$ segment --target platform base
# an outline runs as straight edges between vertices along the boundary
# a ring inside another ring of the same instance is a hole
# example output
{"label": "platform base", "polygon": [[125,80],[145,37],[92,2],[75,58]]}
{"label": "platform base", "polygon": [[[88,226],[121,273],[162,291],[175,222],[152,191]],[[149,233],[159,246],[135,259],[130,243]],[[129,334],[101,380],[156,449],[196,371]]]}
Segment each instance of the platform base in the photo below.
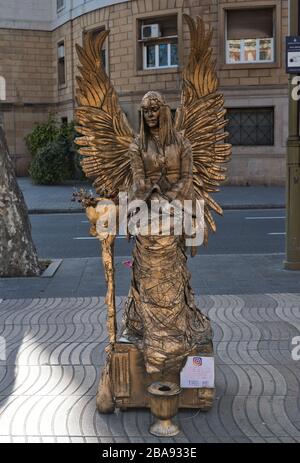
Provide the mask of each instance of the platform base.
{"label": "platform base", "polygon": [[[113,401],[116,407],[125,410],[128,408],[141,408],[150,407],[149,396],[147,392],[148,386],[155,381],[163,380],[160,374],[147,374],[144,365],[143,356],[134,344],[117,342],[114,349],[111,354],[110,367],[110,388]],[[183,388],[179,400],[179,408],[194,408],[206,411],[212,407],[215,393],[215,388]],[[196,352],[192,355],[213,355],[213,351],[212,342]],[[180,384],[179,374],[170,373],[163,376],[164,381],[168,381]],[[100,379],[100,383],[98,388],[97,403],[98,410],[103,413],[103,407],[98,407],[101,401],[103,386]]]}

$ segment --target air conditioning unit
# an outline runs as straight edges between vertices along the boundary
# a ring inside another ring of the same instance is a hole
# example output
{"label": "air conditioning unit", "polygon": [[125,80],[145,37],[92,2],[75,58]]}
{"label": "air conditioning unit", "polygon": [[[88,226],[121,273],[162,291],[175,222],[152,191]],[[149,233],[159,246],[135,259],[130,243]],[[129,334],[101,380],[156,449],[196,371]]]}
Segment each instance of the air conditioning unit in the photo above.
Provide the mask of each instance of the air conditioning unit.
{"label": "air conditioning unit", "polygon": [[157,38],[161,36],[160,27],[160,25],[158,24],[151,24],[147,25],[143,25],[142,28],[142,39],[144,39]]}

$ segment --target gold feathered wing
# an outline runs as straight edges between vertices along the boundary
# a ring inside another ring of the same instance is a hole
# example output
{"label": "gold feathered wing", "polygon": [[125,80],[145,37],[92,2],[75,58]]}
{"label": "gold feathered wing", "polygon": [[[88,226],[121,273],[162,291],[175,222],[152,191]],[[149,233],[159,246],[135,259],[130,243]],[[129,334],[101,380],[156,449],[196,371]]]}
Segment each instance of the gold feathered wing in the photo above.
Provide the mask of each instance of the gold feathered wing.
{"label": "gold feathered wing", "polygon": [[91,33],[87,34],[83,48],[76,44],[77,53],[80,63],[79,69],[82,76],[77,76],[77,82],[78,86],[76,95],[78,106],[76,113],[77,124],[76,129],[82,136],[76,139],[76,144],[80,145],[79,153],[84,157],[81,162],[85,175],[90,178],[94,179],[94,185],[98,194],[108,197],[116,197],[121,189],[128,190],[132,181],[128,150],[131,143],[134,139],[134,133],[130,126],[126,117],[120,107],[117,94],[105,71],[101,58],[101,49],[109,31],[102,31],[95,39]]}
{"label": "gold feathered wing", "polygon": [[231,144],[222,143],[228,134],[224,129],[227,122],[224,118],[226,111],[224,107],[224,96],[218,92],[218,81],[215,70],[215,63],[212,57],[211,41],[213,30],[205,31],[204,21],[198,16],[195,22],[189,15],[183,15],[190,29],[191,48],[187,64],[183,72],[183,79],[181,99],[181,103],[176,112],[175,126],[178,131],[182,131],[184,135],[191,143],[193,154],[193,180],[196,199],[204,199],[205,243],[207,239],[208,229],[216,232],[216,226],[211,211],[212,210],[222,215],[222,209],[210,195],[210,193],[219,191],[218,186],[226,179],[224,173],[227,169],[221,165],[229,160],[231,153]]}

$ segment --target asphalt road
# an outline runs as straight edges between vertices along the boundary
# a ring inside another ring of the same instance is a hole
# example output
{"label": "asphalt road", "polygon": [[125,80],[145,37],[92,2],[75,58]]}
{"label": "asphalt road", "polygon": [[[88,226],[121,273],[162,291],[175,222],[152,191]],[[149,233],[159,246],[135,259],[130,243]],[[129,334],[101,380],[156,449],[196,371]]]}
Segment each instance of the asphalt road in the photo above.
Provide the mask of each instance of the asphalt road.
{"label": "asphalt road", "polygon": [[[269,210],[252,210],[226,210],[223,217],[216,217],[217,227],[217,233],[210,236],[208,248],[201,246],[198,252],[200,254],[261,254],[284,253],[284,230],[285,226],[284,215],[284,210],[277,209]],[[33,238],[38,250],[39,256],[43,258],[95,257],[99,255],[99,242],[89,236],[89,226],[85,214],[65,214],[30,215],[32,227]],[[115,256],[131,256],[132,243],[128,243],[126,239],[117,237]]]}

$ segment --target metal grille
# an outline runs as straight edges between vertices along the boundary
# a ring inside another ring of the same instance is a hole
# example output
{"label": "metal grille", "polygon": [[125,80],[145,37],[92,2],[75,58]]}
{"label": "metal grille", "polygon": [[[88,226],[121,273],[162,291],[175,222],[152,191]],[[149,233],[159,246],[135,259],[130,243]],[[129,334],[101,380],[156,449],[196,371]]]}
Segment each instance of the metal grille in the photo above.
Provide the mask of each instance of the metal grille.
{"label": "metal grille", "polygon": [[227,110],[227,118],[230,120],[226,130],[230,133],[228,142],[234,145],[254,146],[257,145],[274,145],[274,108],[232,108]]}

